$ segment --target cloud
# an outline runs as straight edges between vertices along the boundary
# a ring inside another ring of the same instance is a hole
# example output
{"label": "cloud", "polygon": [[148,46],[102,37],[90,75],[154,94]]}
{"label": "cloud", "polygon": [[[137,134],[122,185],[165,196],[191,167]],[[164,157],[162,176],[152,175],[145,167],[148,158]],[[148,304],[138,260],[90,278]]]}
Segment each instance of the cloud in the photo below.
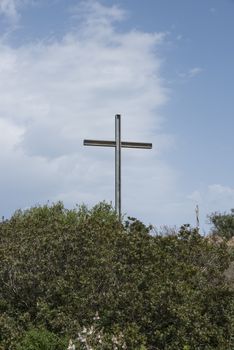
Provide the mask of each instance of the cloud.
{"label": "cloud", "polygon": [[17,6],[18,1],[14,0],[1,0],[0,5],[0,13],[1,13],[7,17],[14,21],[18,19]]}
{"label": "cloud", "polygon": [[12,24],[16,24],[18,21],[20,17],[20,15],[19,11],[21,8],[23,6],[32,1],[33,0],[0,0],[0,14],[4,15],[11,23]]}
{"label": "cloud", "polygon": [[226,186],[223,186],[219,184],[213,184],[215,185],[211,185],[208,187],[209,193],[211,197],[214,201],[216,201],[220,199],[224,198],[228,199],[232,201],[234,200],[234,189],[230,187]]}
{"label": "cloud", "polygon": [[203,70],[203,69],[199,67],[195,67],[191,69],[190,69],[188,73],[188,78],[192,78],[196,76],[202,72]]}
{"label": "cloud", "polygon": [[108,26],[111,28],[112,23],[116,21],[121,21],[126,18],[126,13],[123,9],[116,5],[113,5],[109,7],[103,5],[99,2],[92,0],[88,0],[84,1],[81,1],[79,5],[74,6],[69,9],[73,17],[74,18],[82,20],[82,24],[85,25],[85,29],[87,32],[87,25],[91,29],[95,29],[100,26]]}
{"label": "cloud", "polygon": [[188,199],[190,199],[196,203],[200,203],[202,202],[202,198],[201,193],[197,190],[194,191],[190,194],[188,195]]}
{"label": "cloud", "polygon": [[194,67],[190,69],[186,72],[182,72],[178,73],[178,75],[181,79],[185,79],[186,80],[191,79],[197,76],[203,72],[203,69],[199,67]]}
{"label": "cloud", "polygon": [[[149,206],[156,210],[158,199],[175,187],[176,175],[173,169],[159,159],[160,154],[171,145],[173,137],[162,132],[163,119],[157,110],[166,103],[168,93],[161,77],[161,60],[156,53],[164,39],[164,33],[150,33],[132,30],[123,32],[118,30],[117,23],[126,17],[126,12],[115,6],[106,7],[97,2],[88,1],[73,9],[72,15],[77,25],[66,33],[61,40],[35,42],[15,48],[0,40],[0,123],[4,128],[8,146],[0,153],[3,170],[0,175],[0,184],[3,195],[0,211],[3,215],[18,207],[28,206],[38,202],[43,202],[61,199],[69,206],[82,202],[93,204],[104,199],[113,201],[114,193],[114,158],[113,149],[84,148],[82,142],[84,138],[114,139],[114,114],[122,113],[122,135],[125,140],[153,142],[154,146],[153,151],[131,150],[123,150],[123,165],[124,211],[134,211],[144,216]],[[11,2],[16,6],[17,2]]]}

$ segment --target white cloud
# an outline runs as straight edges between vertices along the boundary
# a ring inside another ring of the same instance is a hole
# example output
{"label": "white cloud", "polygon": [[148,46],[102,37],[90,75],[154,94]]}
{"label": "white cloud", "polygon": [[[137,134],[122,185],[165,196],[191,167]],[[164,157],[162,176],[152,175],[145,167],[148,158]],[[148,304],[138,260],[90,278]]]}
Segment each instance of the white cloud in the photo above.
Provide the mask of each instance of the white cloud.
{"label": "white cloud", "polygon": [[197,190],[193,191],[189,196],[188,194],[188,199],[190,199],[196,203],[200,203],[202,202],[202,198],[201,193]]}
{"label": "white cloud", "polygon": [[16,0],[0,0],[0,12],[9,18],[14,21],[18,19],[17,7],[18,1]]}
{"label": "white cloud", "polygon": [[219,184],[213,184],[208,187],[209,193],[210,195],[214,200],[221,199],[224,197],[225,197],[233,201],[234,199],[234,189],[227,186],[223,186]]}
{"label": "white cloud", "polygon": [[20,141],[24,130],[16,125],[6,120],[2,119],[0,119],[0,128],[1,132],[0,145],[0,158],[4,157],[8,155],[8,153],[14,152],[15,148],[16,149],[17,145]]}
{"label": "white cloud", "polygon": [[0,0],[0,14],[4,15],[11,23],[11,24],[15,24],[19,21],[20,17],[20,9],[25,5],[32,2],[34,0]]}
{"label": "white cloud", "polygon": [[196,76],[202,72],[203,70],[203,69],[199,67],[195,67],[191,69],[190,69],[188,73],[188,78],[192,78]]}
{"label": "white cloud", "polygon": [[115,21],[122,21],[126,16],[126,12],[117,5],[113,5],[109,7],[103,5],[97,1],[93,0],[84,0],[86,1],[81,1],[79,5],[72,7],[71,10],[73,17],[81,19],[87,30],[87,24],[92,30],[98,27],[96,25],[107,26],[111,24]]}
{"label": "white cloud", "polygon": [[167,101],[167,91],[164,86],[160,75],[161,61],[154,50],[164,41],[164,33],[148,33],[137,31],[118,32],[114,24],[125,17],[124,11],[115,6],[105,7],[96,2],[87,1],[73,11],[75,16],[79,15],[78,25],[74,30],[67,33],[61,41],[33,43],[16,48],[0,42],[0,121],[9,136],[9,145],[4,155],[0,153],[4,170],[0,176],[0,185],[7,200],[1,203],[9,203],[0,209],[0,213],[38,202],[61,199],[68,205],[84,202],[92,204],[104,199],[113,201],[114,185],[113,149],[104,149],[84,148],[81,141],[85,138],[93,138],[114,139],[114,114],[119,113],[123,114],[122,127],[123,138],[128,140],[154,142],[153,151],[127,150],[123,152],[123,164],[124,210],[140,212],[143,217],[149,207],[156,209],[161,198],[175,188],[176,174],[170,167],[157,159],[158,155],[173,142],[171,135],[164,135],[161,131],[162,118],[157,110]]}
{"label": "white cloud", "polygon": [[181,79],[185,79],[186,80],[191,79],[197,76],[203,72],[203,69],[200,67],[194,67],[190,69],[186,72],[179,72],[178,75]]}

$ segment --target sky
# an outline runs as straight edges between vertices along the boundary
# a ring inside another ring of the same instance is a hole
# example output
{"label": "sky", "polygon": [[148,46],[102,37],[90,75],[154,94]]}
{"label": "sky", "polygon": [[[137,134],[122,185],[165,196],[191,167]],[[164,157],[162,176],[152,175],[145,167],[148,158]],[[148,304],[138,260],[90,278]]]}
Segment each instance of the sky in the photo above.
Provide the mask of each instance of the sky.
{"label": "sky", "polygon": [[122,211],[125,216],[132,216],[158,228],[166,225],[178,227],[183,224],[196,225],[195,206],[199,206],[201,232],[209,232],[208,215],[214,212],[227,212],[234,207],[234,167],[231,155],[234,148],[233,132],[234,128],[233,108],[234,94],[234,0],[224,0],[98,0],[0,0],[0,160],[1,164],[0,181],[0,216],[9,217],[19,208],[25,209],[35,205],[51,204],[61,200],[68,209],[84,203],[90,207],[103,200],[114,205],[114,148],[83,147],[83,138],[114,140],[114,116],[121,113],[123,141],[153,142],[153,150],[122,149]]}

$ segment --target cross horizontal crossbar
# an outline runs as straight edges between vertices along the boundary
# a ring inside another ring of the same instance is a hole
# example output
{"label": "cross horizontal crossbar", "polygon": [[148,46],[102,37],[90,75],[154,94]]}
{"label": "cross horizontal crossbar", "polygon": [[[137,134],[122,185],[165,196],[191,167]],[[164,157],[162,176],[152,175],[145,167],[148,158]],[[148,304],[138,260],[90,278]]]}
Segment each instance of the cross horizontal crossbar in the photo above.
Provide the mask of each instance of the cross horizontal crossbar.
{"label": "cross horizontal crossbar", "polygon": [[[86,139],[84,141],[84,145],[87,146],[93,146],[110,147],[116,147],[116,142],[114,141],[96,140],[92,140]],[[122,141],[121,143],[121,147],[124,148],[130,148],[147,149],[152,149],[152,143],[133,142],[128,142]]]}

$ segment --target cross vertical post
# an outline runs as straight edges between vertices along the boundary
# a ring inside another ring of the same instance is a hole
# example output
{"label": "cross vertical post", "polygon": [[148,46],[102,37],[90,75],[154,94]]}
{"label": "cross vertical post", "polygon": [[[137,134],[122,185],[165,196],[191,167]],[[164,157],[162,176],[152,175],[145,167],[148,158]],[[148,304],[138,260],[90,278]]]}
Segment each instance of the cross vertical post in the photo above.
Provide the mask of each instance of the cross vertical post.
{"label": "cross vertical post", "polygon": [[115,208],[117,213],[120,218],[121,214],[121,115],[117,114],[115,117],[115,141],[116,145],[115,150]]}
{"label": "cross vertical post", "polygon": [[197,204],[195,209],[196,217],[196,227],[198,231],[199,234],[200,225],[199,218],[199,207]]}

